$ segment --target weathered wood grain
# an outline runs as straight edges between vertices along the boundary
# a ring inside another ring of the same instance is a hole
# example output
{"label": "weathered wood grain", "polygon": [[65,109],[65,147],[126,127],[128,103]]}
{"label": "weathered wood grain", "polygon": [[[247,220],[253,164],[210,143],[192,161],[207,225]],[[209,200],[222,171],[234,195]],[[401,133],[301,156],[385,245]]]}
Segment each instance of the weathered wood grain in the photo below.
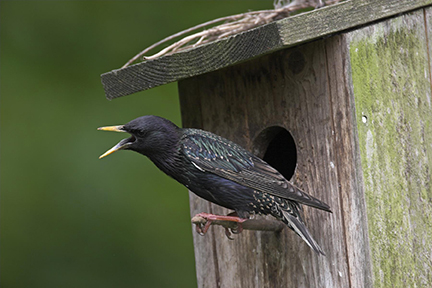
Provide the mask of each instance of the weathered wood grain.
{"label": "weathered wood grain", "polygon": [[175,54],[161,57],[155,60],[151,60],[122,69],[117,69],[101,75],[101,77],[107,98],[112,99],[155,87],[160,85],[213,71],[275,51],[359,26],[432,4],[432,0],[349,0],[335,5],[280,20],[224,39]]}
{"label": "weathered wood grain", "polygon": [[[202,74],[222,68],[232,64],[247,60],[257,55],[261,55],[283,46],[280,39],[277,24],[271,24],[262,27],[259,31],[255,29],[242,33],[230,37],[231,41],[225,39],[174,54],[165,56],[137,64],[121,69],[117,69],[101,75],[102,83],[104,87],[107,99],[112,99],[145,90],[164,84],[177,81],[186,78]],[[251,43],[247,45],[238,45],[241,43]]]}
{"label": "weathered wood grain", "polygon": [[355,104],[352,88],[351,71],[347,38],[346,34],[341,34],[326,40],[326,47],[328,78],[332,116],[332,125],[335,150],[335,166],[338,176],[339,199],[342,212],[343,228],[342,232],[345,238],[347,250],[346,254],[348,263],[350,287],[372,287],[372,272],[367,224],[367,217],[361,168],[360,153],[358,142],[357,126],[355,120]]}
{"label": "weathered wood grain", "polygon": [[351,61],[353,89],[356,109],[355,120],[357,126],[367,210],[368,224],[375,287],[430,287],[432,280],[432,184],[432,115],[429,50],[426,34],[431,32],[431,12],[429,8],[426,13],[421,10],[348,33],[349,51]]}
{"label": "weathered wood grain", "polygon": [[[342,226],[337,194],[337,176],[335,170],[331,168],[332,157],[331,116],[327,82],[325,49],[323,40],[293,49],[282,51],[263,58],[255,68],[250,67],[244,76],[253,75],[250,79],[251,85],[256,85],[250,90],[265,88],[258,93],[251,93],[247,103],[249,112],[248,116],[252,139],[255,139],[260,131],[265,127],[276,125],[284,127],[294,136],[297,146],[298,167],[293,179],[295,183],[316,197],[320,198],[331,206],[334,213],[330,215],[313,209],[305,208],[305,218],[311,232],[322,246],[327,255],[326,257],[317,257],[292,233],[285,233],[285,241],[288,251],[284,251],[281,258],[285,258],[285,270],[291,272],[282,278],[283,287],[346,287],[348,284],[346,260],[344,256],[345,243],[339,232]],[[264,246],[264,253],[271,255],[274,248],[270,246]],[[261,69],[264,77],[260,79],[254,75],[259,75]]]}

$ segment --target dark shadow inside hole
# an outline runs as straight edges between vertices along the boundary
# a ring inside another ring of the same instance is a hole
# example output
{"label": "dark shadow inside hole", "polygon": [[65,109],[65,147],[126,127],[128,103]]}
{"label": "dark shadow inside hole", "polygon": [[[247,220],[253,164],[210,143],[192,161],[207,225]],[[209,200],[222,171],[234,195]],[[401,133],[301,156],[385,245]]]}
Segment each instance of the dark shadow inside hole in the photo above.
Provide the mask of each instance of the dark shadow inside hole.
{"label": "dark shadow inside hole", "polygon": [[254,152],[270,165],[281,173],[286,179],[290,180],[294,174],[297,164],[297,154],[295,142],[290,133],[284,128],[278,126],[274,126],[264,129],[256,139],[254,145]]}

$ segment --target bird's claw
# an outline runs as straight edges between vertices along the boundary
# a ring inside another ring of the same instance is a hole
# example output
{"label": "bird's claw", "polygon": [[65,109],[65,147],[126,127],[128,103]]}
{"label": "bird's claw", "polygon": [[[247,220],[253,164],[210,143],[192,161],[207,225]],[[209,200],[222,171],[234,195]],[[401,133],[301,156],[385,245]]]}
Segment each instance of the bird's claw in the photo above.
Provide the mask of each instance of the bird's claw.
{"label": "bird's claw", "polygon": [[225,233],[226,237],[230,240],[235,240],[233,239],[235,238],[231,237],[231,233],[229,228],[225,227]]}
{"label": "bird's claw", "polygon": [[241,223],[237,223],[237,228],[229,228],[225,227],[225,234],[228,239],[233,240],[235,239],[231,236],[231,234],[238,234],[242,233],[243,229],[242,225]]}
{"label": "bird's claw", "polygon": [[233,229],[231,229],[231,232],[234,234],[238,234],[242,233],[243,229],[243,227],[241,223],[238,223],[237,226],[237,228]]}
{"label": "bird's claw", "polygon": [[197,223],[196,226],[196,230],[199,235],[204,236],[207,232],[209,228],[211,225],[212,220],[210,219],[205,219],[207,220],[205,224]]}
{"label": "bird's claw", "polygon": [[199,235],[204,236],[205,234],[203,231],[202,226],[203,228],[203,225],[198,223],[196,225],[196,231]]}

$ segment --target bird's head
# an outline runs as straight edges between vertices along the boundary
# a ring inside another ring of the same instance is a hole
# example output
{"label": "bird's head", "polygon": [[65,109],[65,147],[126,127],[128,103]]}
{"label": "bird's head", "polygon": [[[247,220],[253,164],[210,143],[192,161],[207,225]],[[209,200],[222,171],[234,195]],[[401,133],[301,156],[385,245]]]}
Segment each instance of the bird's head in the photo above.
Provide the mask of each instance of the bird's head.
{"label": "bird's head", "polygon": [[126,132],[132,135],[130,137],[122,140],[117,144],[99,157],[102,158],[120,150],[132,150],[147,156],[154,154],[162,153],[166,152],[175,147],[180,135],[178,131],[179,129],[177,126],[168,120],[157,116],[148,115],[137,118],[124,125],[100,127],[98,130],[119,132]]}

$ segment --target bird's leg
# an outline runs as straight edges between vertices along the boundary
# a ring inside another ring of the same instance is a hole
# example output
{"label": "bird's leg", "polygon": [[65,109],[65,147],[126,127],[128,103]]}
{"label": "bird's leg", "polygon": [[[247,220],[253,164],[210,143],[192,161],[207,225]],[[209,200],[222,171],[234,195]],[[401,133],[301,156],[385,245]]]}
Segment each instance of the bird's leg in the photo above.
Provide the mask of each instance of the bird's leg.
{"label": "bird's leg", "polygon": [[203,235],[207,232],[210,226],[213,221],[223,221],[236,222],[239,228],[235,229],[231,229],[230,233],[230,229],[225,227],[225,231],[226,235],[229,239],[233,240],[233,238],[231,238],[231,233],[238,234],[243,230],[241,223],[242,223],[248,219],[241,218],[237,216],[230,216],[233,215],[237,215],[235,212],[230,214],[226,216],[221,215],[217,215],[206,213],[203,212],[196,215],[193,217],[200,217],[205,219],[206,221],[205,225],[200,224],[196,224],[196,230],[198,234]]}
{"label": "bird's leg", "polygon": [[217,220],[222,221],[228,221],[233,222],[242,223],[248,219],[237,217],[239,216],[231,216],[229,215],[234,215],[232,213],[226,216],[222,215],[218,215],[206,213],[202,212],[203,213],[196,214],[195,217],[201,217],[207,220],[208,221],[213,221]]}

